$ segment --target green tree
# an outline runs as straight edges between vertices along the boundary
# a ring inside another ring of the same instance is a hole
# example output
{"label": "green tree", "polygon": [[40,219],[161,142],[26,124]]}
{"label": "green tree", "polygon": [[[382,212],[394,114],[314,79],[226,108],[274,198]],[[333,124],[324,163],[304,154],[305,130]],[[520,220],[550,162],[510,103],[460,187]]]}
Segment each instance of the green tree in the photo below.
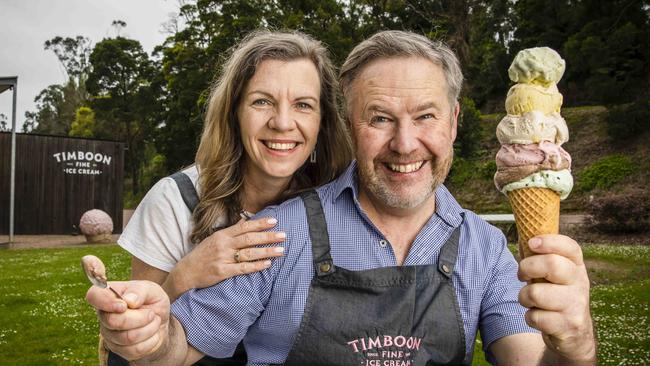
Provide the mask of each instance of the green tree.
{"label": "green tree", "polygon": [[76,109],[84,102],[78,99],[77,86],[73,79],[69,79],[69,83],[51,85],[44,89],[35,97],[36,111],[26,111],[25,115],[28,125],[33,126],[32,132],[56,135],[67,135],[71,124],[74,119]]}
{"label": "green tree", "polygon": [[287,0],[276,1],[274,7],[269,8],[264,15],[264,22],[268,23],[271,28],[284,29],[294,29],[302,31],[313,36],[327,45],[330,51],[334,63],[340,65],[354,45],[361,40],[363,35],[358,33],[355,27],[355,21],[346,14],[345,3],[334,0],[307,0],[303,1]]}
{"label": "green tree", "polygon": [[647,76],[650,71],[650,19],[648,12],[650,5],[647,0],[616,0],[608,2],[586,0],[581,2],[575,14],[575,22],[581,26],[565,41],[563,48],[568,66],[565,78],[571,91],[575,96],[568,102],[616,103],[646,98],[650,95],[648,88]]}
{"label": "green tree", "polygon": [[70,129],[69,136],[77,137],[90,138],[94,137],[95,121],[95,113],[91,108],[87,107],[81,107],[77,109],[75,119],[72,124]]}
{"label": "green tree", "polygon": [[526,48],[543,46],[547,46],[559,51],[561,51],[562,47],[568,36],[577,25],[574,22],[579,1],[565,0],[519,0],[514,2],[513,9],[513,21],[516,26],[514,32],[514,38],[510,44],[512,58],[519,51]]}
{"label": "green tree", "polygon": [[138,41],[120,37],[101,40],[97,43],[90,56],[92,70],[88,77],[86,84],[87,89],[92,96],[90,104],[97,115],[97,134],[101,137],[123,140],[126,144],[125,167],[132,184],[131,190],[135,195],[141,190],[139,179],[143,161],[143,152],[146,145],[152,137],[156,123],[157,109],[157,84],[152,83],[155,77],[155,67]]}
{"label": "green tree", "polygon": [[616,103],[648,97],[647,76],[650,71],[650,19],[649,15],[650,3],[646,0],[615,0],[611,1],[593,0],[519,0],[514,3],[513,21],[515,26],[514,37],[510,45],[511,59],[520,49],[538,46],[548,46],[555,49],[566,59],[567,68],[560,87],[564,95],[565,105],[592,103]]}
{"label": "green tree", "polygon": [[390,29],[401,30],[409,30],[426,36],[430,38],[443,40],[454,48],[461,62],[465,66],[469,58],[469,31],[471,12],[476,0],[365,0],[357,2],[350,2],[348,11],[357,26],[355,32],[360,34],[357,40],[365,38],[378,31]]}
{"label": "green tree", "polygon": [[53,51],[62,65],[68,77],[76,78],[79,85],[82,78],[88,75],[90,65],[89,62],[89,56],[92,49],[92,44],[89,38],[81,36],[77,36],[74,38],[57,36],[45,42],[44,49]]}
{"label": "green tree", "polygon": [[511,60],[508,54],[508,42],[513,30],[511,5],[509,0],[496,0],[489,2],[476,2],[472,10],[471,19],[469,60],[465,69],[466,79],[465,94],[475,101],[477,107],[490,112],[503,110],[503,99],[510,84],[507,72]]}
{"label": "green tree", "polygon": [[463,158],[470,158],[474,157],[478,150],[478,144],[481,138],[481,122],[480,118],[481,114],[476,108],[473,100],[467,97],[463,97],[461,104],[461,110],[459,114],[457,132],[457,137],[454,145],[457,155]]}
{"label": "green tree", "polygon": [[89,39],[81,36],[65,38],[58,36],[45,42],[44,49],[53,51],[66,73],[67,79],[65,83],[51,85],[44,89],[35,97],[36,111],[28,111],[24,114],[26,119],[23,130],[56,135],[68,135],[72,123],[75,117],[76,110],[81,106],[87,104],[88,96],[85,87],[85,83],[89,70],[89,57],[91,44]]}

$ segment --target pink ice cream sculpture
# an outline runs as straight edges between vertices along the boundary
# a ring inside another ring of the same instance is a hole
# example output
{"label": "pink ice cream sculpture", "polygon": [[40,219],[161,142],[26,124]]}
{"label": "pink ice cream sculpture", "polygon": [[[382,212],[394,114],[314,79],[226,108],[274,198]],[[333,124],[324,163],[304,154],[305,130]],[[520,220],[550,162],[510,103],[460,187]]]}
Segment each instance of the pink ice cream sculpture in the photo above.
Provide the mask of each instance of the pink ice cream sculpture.
{"label": "pink ice cream sculpture", "polygon": [[97,209],[92,209],[83,214],[80,220],[79,227],[81,232],[85,235],[87,242],[92,243],[103,243],[112,242],[113,222],[110,216],[104,211]]}

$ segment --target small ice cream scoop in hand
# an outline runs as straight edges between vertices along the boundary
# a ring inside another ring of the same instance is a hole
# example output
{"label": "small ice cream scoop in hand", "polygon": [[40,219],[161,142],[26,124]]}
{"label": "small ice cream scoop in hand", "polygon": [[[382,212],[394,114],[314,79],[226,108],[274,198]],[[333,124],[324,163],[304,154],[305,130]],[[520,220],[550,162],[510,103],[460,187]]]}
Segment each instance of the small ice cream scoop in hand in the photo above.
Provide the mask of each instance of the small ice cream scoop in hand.
{"label": "small ice cream scoop in hand", "polygon": [[81,258],[81,264],[85,274],[91,283],[96,286],[101,288],[105,288],[111,290],[119,299],[124,300],[120,294],[108,285],[107,281],[106,270],[105,266],[101,260],[97,257],[93,255],[87,255]]}

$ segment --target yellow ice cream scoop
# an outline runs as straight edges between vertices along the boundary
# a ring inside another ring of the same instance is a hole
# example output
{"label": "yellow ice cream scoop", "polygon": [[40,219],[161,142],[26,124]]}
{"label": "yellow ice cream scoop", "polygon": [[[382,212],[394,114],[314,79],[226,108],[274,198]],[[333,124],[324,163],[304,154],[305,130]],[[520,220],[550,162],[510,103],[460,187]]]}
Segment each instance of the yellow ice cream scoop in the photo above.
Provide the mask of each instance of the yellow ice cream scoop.
{"label": "yellow ice cream scoop", "polygon": [[556,84],[551,84],[547,87],[533,84],[514,84],[508,92],[505,104],[507,113],[513,115],[522,115],[533,110],[537,110],[547,114],[559,112],[563,101],[563,96],[558,90]]}
{"label": "yellow ice cream scoop", "polygon": [[557,84],[563,75],[565,68],[565,62],[556,51],[548,47],[537,47],[526,49],[519,51],[508,70],[509,78],[516,83],[527,83],[548,86],[551,84]]}

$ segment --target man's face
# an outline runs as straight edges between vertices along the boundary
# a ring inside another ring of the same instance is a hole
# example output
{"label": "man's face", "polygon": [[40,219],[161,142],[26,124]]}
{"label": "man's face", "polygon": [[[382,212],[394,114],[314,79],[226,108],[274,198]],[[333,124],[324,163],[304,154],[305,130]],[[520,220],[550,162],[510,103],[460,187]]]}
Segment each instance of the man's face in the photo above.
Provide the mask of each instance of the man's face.
{"label": "man's face", "polygon": [[351,121],[359,171],[359,185],[362,195],[366,195],[373,204],[395,209],[414,209],[426,202],[435,202],[434,191],[444,180],[450,168],[453,152],[453,142],[456,136],[456,121],[459,109],[458,104],[450,106],[447,95],[447,86],[441,67],[423,58],[417,57],[405,57],[374,61],[367,65],[353,83],[348,97],[349,117]]}

